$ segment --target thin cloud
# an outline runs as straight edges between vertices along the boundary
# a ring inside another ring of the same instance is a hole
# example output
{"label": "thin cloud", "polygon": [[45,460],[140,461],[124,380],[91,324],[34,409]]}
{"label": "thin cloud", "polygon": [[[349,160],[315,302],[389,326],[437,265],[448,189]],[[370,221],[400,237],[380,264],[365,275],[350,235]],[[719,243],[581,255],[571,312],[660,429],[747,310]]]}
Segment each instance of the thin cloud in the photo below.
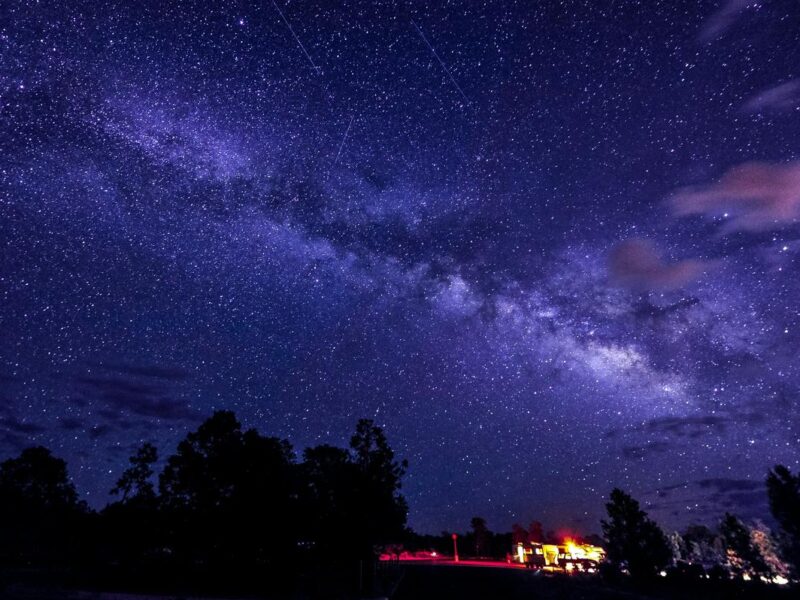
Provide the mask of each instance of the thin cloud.
{"label": "thin cloud", "polygon": [[742,111],[752,113],[775,112],[789,111],[796,109],[800,109],[800,81],[796,80],[792,80],[766,89],[751,98],[743,105]]}
{"label": "thin cloud", "polygon": [[119,363],[99,363],[99,366],[107,370],[130,375],[145,377],[180,381],[186,379],[189,374],[186,370],[178,367],[155,365],[134,365]]}
{"label": "thin cloud", "polygon": [[699,32],[698,37],[699,41],[706,43],[719,38],[738,20],[747,9],[757,6],[759,3],[755,0],[728,0],[719,9],[706,19]]}
{"label": "thin cloud", "polygon": [[45,432],[46,428],[38,424],[29,421],[21,420],[14,416],[10,415],[0,416],[0,429],[6,430],[9,434],[24,435],[36,435]]}
{"label": "thin cloud", "polygon": [[661,290],[681,288],[699,278],[712,265],[707,261],[693,259],[685,260],[669,264],[663,261],[654,245],[646,239],[629,239],[617,245],[612,251],[609,258],[609,269],[612,279],[617,283],[625,287],[641,290],[657,289]]}
{"label": "thin cloud", "polygon": [[45,432],[46,428],[38,424],[17,417],[12,410],[5,406],[0,406],[0,447],[8,447],[19,450],[32,444],[31,438]]}
{"label": "thin cloud", "polygon": [[718,182],[703,186],[682,188],[668,201],[673,212],[677,217],[697,214],[725,218],[722,233],[738,231],[764,231],[794,223],[800,213],[800,161],[777,164],[761,162],[750,162],[734,167],[724,174]]}
{"label": "thin cloud", "polygon": [[693,506],[696,514],[700,519],[704,515],[711,519],[718,519],[721,512],[730,511],[745,519],[762,517],[768,513],[768,500],[764,480],[756,480],[725,478],[707,478],[694,481],[685,481],[658,488],[653,492],[658,499],[658,503],[650,504],[651,508],[663,511],[679,510],[672,515],[684,514],[686,506]]}
{"label": "thin cloud", "polygon": [[199,417],[184,399],[176,398],[173,389],[174,377],[164,377],[164,373],[132,376],[109,370],[110,372],[100,376],[92,375],[81,375],[74,379],[80,385],[83,392],[105,403],[111,411],[120,411],[142,417],[152,417],[165,420],[195,420]]}
{"label": "thin cloud", "polygon": [[611,429],[604,434],[607,439],[616,439],[633,434],[643,434],[651,441],[655,438],[666,441],[675,441],[681,439],[693,440],[711,434],[724,434],[731,426],[742,424],[753,426],[763,423],[765,418],[763,414],[756,412],[736,412],[727,414],[696,414],[681,416],[668,416],[653,418],[639,425],[628,427]]}
{"label": "thin cloud", "polygon": [[622,451],[623,457],[630,460],[642,460],[650,455],[664,453],[670,449],[670,444],[662,441],[654,441],[641,445],[633,445],[623,446]]}

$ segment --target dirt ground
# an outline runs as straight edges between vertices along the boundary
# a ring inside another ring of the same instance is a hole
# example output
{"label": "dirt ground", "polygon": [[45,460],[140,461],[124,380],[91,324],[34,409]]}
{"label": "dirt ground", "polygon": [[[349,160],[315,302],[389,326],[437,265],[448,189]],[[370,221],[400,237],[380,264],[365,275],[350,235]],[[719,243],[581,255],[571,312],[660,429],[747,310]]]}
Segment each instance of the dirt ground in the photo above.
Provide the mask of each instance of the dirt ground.
{"label": "dirt ground", "polygon": [[788,589],[775,586],[751,585],[740,582],[697,582],[689,583],[661,580],[649,585],[637,586],[625,581],[611,587],[598,576],[573,576],[544,574],[536,571],[484,568],[466,568],[431,565],[408,565],[392,600],[490,600],[494,599],[501,600],[605,600],[616,599],[639,600],[649,599],[670,600],[697,598],[704,600],[726,600],[735,598],[759,600],[775,599],[780,600],[800,597],[799,589]]}

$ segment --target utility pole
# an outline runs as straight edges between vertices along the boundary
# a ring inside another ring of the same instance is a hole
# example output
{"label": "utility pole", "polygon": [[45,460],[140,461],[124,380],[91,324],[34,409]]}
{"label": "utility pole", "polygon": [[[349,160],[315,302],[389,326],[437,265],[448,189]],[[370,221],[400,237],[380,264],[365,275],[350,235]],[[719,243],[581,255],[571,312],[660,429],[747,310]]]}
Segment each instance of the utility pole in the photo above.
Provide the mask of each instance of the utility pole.
{"label": "utility pole", "polygon": [[453,533],[451,537],[452,537],[454,548],[454,562],[459,562],[459,558],[457,544],[457,537],[458,537],[456,533]]}

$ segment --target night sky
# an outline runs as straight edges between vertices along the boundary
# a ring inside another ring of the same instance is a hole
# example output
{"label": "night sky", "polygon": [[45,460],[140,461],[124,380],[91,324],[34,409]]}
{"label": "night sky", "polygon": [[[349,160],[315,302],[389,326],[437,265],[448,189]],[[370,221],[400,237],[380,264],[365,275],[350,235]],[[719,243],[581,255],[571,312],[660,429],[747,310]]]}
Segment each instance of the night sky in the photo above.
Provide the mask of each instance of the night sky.
{"label": "night sky", "polygon": [[319,443],[346,444],[358,417],[373,418],[410,466],[404,485],[411,527],[424,532],[468,528],[470,516],[481,515],[495,531],[538,518],[549,529],[598,530],[604,500],[614,485],[632,492],[667,527],[707,521],[730,509],[745,517],[765,516],[764,474],[777,462],[800,467],[800,4],[795,0],[334,1],[330,0],[63,2],[9,0],[0,10],[0,459],[36,442],[66,459],[76,485],[90,505],[101,508],[135,445],[152,440],[165,456],[214,409],[233,409],[245,426],[290,439],[297,451]]}

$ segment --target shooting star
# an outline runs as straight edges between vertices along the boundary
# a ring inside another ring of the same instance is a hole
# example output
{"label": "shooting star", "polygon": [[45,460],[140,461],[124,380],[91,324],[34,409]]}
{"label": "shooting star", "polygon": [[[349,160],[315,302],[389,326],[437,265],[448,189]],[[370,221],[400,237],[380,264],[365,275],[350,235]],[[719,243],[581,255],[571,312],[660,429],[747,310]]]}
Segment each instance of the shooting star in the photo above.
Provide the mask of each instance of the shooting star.
{"label": "shooting star", "polygon": [[349,123],[344,134],[343,138],[338,150],[334,163],[336,165],[338,161],[347,138],[350,129],[354,119],[352,115]]}
{"label": "shooting star", "polygon": [[294,31],[275,1],[273,0],[272,3],[275,8],[282,19],[291,33],[304,54],[314,69],[315,71],[319,72],[319,68],[314,62],[299,38]]}
{"label": "shooting star", "polygon": [[434,56],[438,61],[443,69],[450,79],[451,81],[466,103],[469,104],[469,100],[461,88],[444,62],[439,56],[418,25],[412,20],[411,22],[414,26],[422,39],[429,48]]}

